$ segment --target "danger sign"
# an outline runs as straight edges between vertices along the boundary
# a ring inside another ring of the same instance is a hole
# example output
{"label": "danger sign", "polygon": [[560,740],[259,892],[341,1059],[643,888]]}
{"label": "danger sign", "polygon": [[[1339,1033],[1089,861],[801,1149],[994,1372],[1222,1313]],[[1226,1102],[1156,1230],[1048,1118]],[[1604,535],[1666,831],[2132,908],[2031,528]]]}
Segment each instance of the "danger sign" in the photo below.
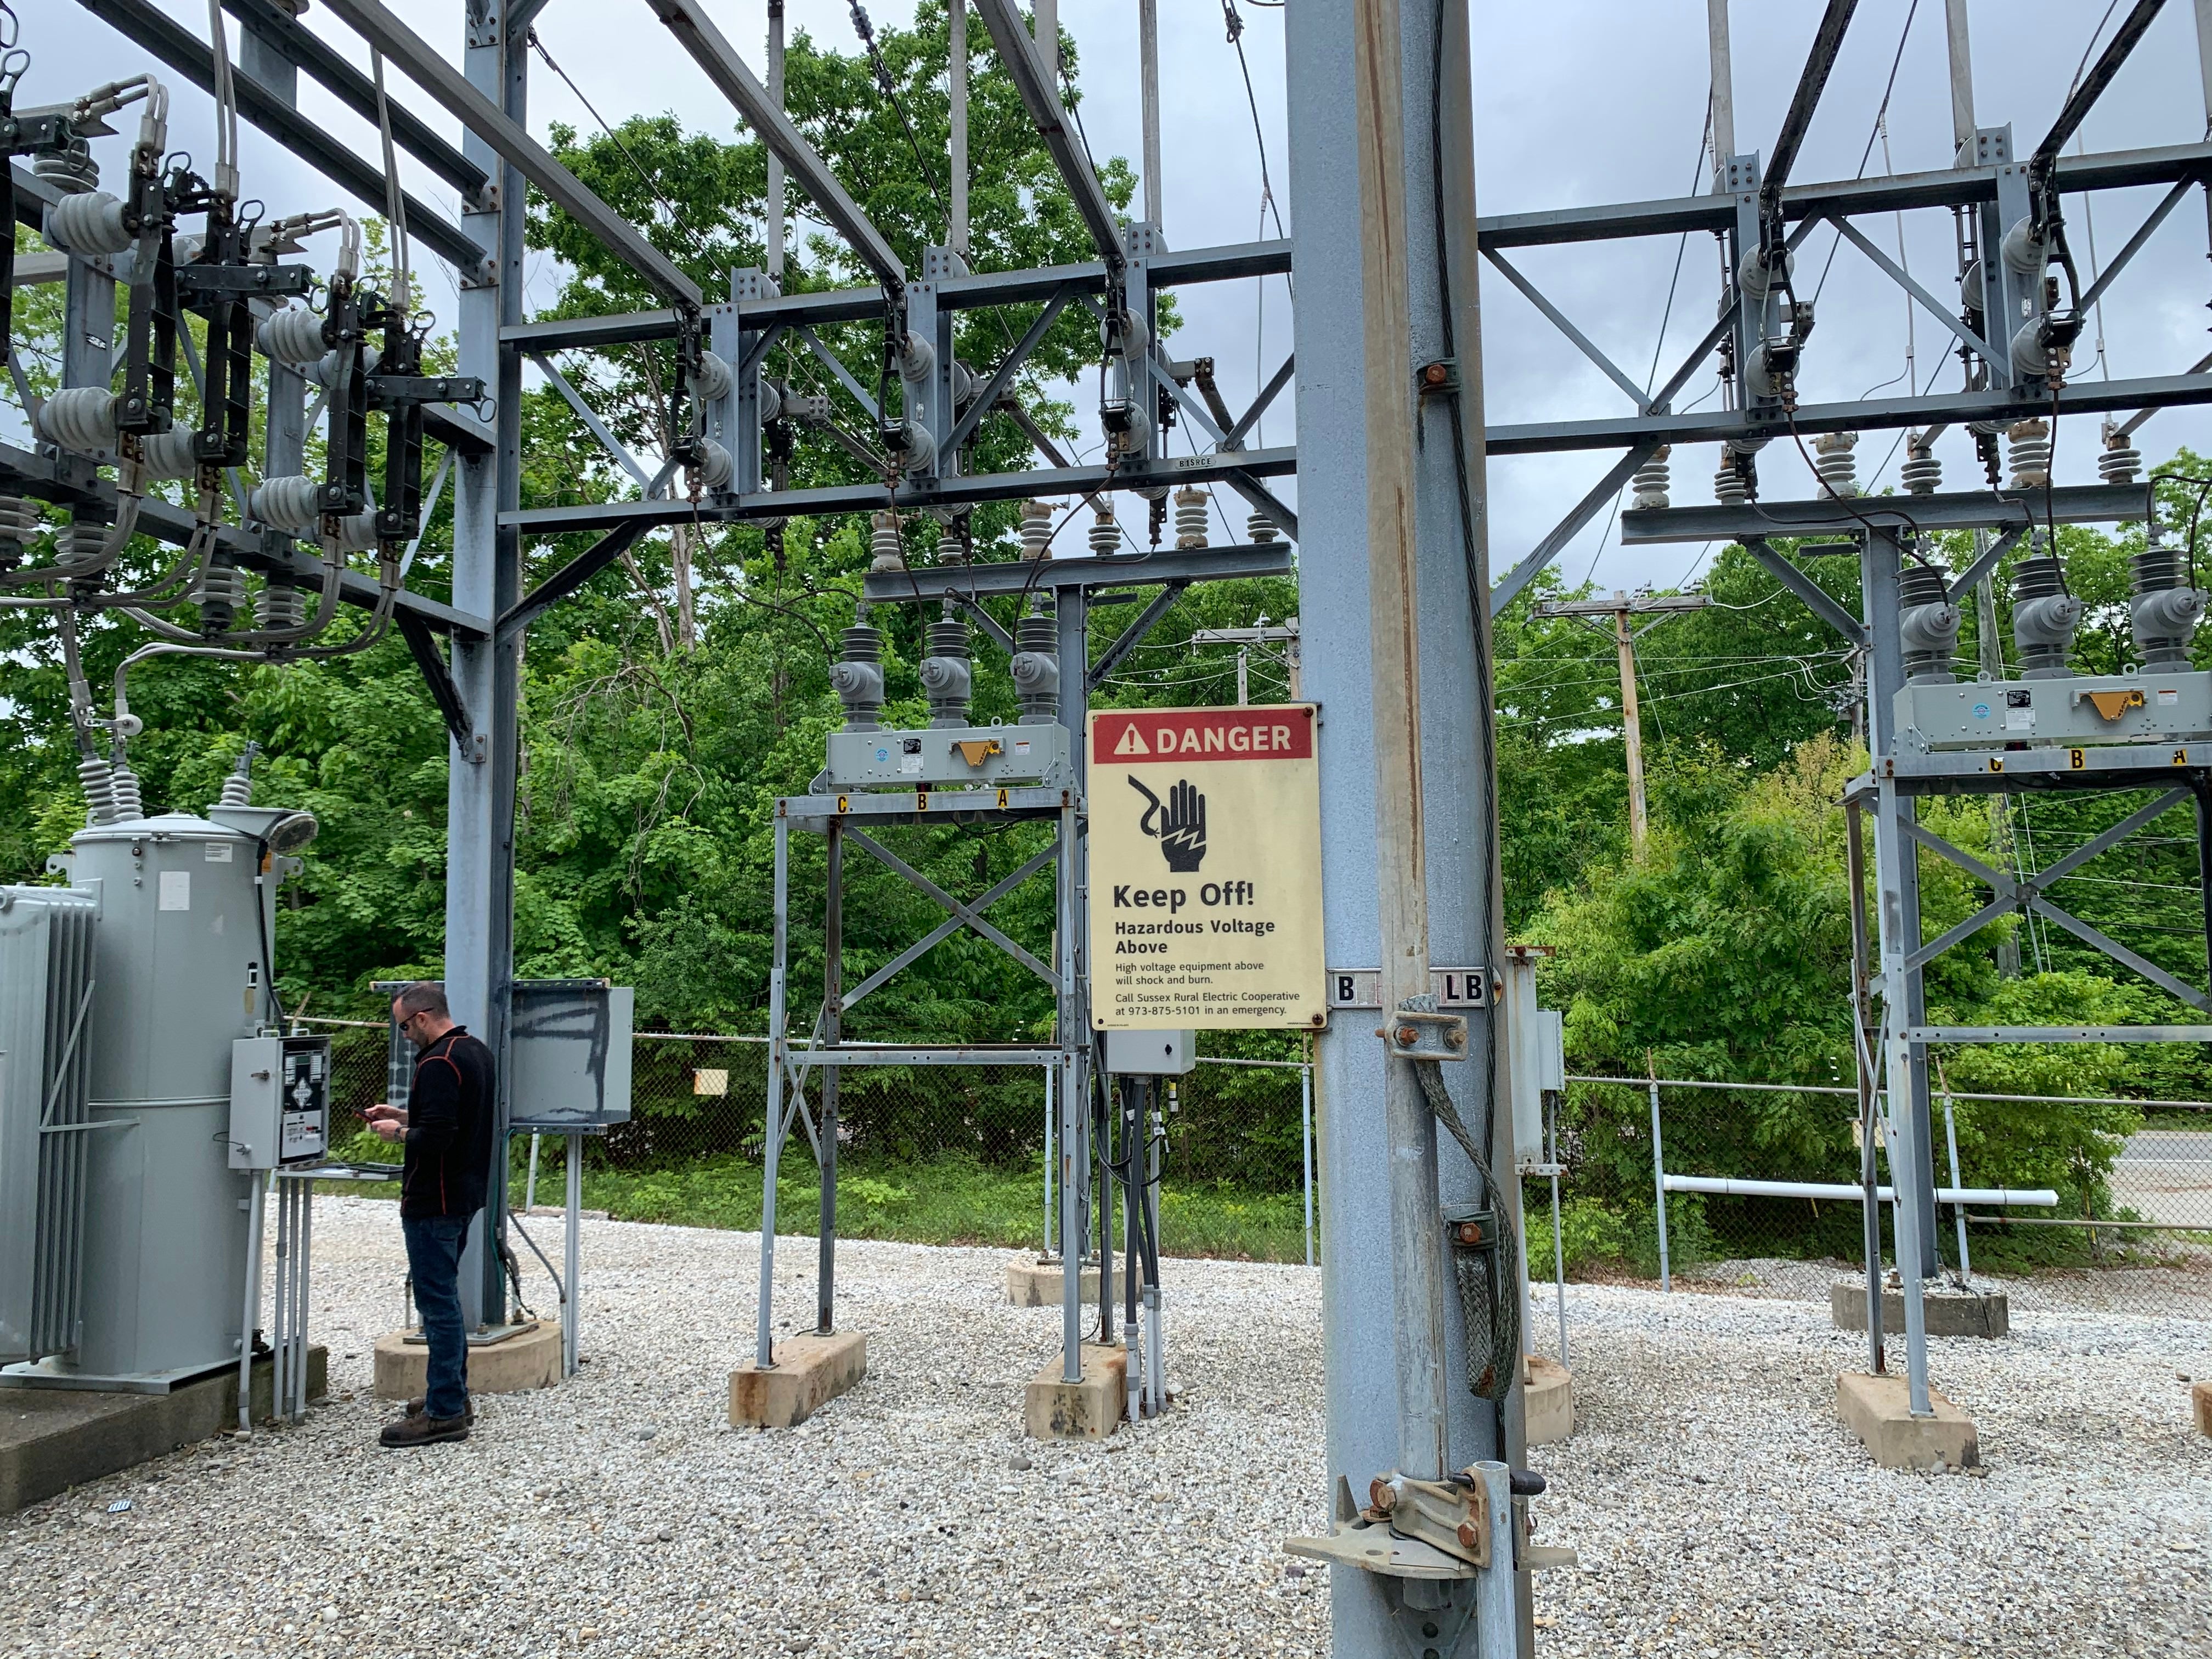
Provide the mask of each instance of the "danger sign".
{"label": "danger sign", "polygon": [[1327,1006],[1321,908],[1318,781],[1313,705],[1099,712],[1091,714],[1088,848],[1093,1025],[1101,1030],[1311,1028],[1325,1024]]}

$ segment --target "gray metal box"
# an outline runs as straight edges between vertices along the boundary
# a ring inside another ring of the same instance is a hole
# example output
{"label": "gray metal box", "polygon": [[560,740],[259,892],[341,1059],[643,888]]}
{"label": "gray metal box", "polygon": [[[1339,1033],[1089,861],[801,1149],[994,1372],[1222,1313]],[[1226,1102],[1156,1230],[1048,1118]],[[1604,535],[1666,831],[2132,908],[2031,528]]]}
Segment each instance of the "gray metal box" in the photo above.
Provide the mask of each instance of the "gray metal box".
{"label": "gray metal box", "polygon": [[331,1046],[326,1036],[295,1036],[243,1038],[234,1041],[228,1153],[230,1169],[264,1170],[321,1159],[328,1150]]}
{"label": "gray metal box", "polygon": [[511,1130],[564,1132],[599,1128],[629,1121],[630,1115],[635,989],[599,980],[518,981],[513,987],[509,1102]]}
{"label": "gray metal box", "polygon": [[1176,1076],[1188,1074],[1195,1066],[1195,1032],[1189,1030],[1117,1030],[1103,1032],[1107,1073],[1122,1075]]}
{"label": "gray metal box", "polygon": [[815,786],[821,790],[910,790],[949,786],[1069,785],[1073,782],[1068,728],[1054,723],[914,730],[840,731],[829,734],[825,770]]}
{"label": "gray metal box", "polygon": [[2212,673],[2185,672],[2118,676],[2081,676],[2024,681],[1978,681],[1949,684],[1908,685],[1895,694],[1894,715],[1900,741],[1911,748],[1926,750],[1998,750],[2013,744],[2066,748],[2201,738],[2212,733]]}

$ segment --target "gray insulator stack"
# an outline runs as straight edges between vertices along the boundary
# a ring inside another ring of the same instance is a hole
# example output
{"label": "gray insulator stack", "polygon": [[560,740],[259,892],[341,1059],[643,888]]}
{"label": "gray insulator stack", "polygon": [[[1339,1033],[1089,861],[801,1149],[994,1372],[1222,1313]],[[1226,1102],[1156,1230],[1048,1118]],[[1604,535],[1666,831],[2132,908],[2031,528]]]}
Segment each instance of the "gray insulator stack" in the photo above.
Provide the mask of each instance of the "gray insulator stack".
{"label": "gray insulator stack", "polygon": [[89,574],[97,570],[108,532],[106,526],[92,521],[74,521],[56,533],[54,567],[65,574],[82,571]]}
{"label": "gray insulator stack", "polygon": [[218,805],[224,807],[246,807],[251,805],[252,788],[251,772],[252,749],[250,744],[234,770],[224,778]]}
{"label": "gray insulator stack", "polygon": [[200,465],[193,452],[194,431],[183,426],[172,426],[168,430],[149,435],[142,441],[141,453],[148,477],[159,480],[185,479],[196,477]]}
{"label": "gray insulator stack", "polygon": [[2142,457],[2130,438],[2112,423],[2107,422],[2098,461],[2098,470],[2103,482],[2109,485],[2124,486],[2136,483],[2141,472]]}
{"label": "gray insulator stack", "polygon": [[1021,708],[1020,725],[1051,725],[1059,720],[1060,685],[1056,618],[1051,615],[1033,615],[1022,618],[1017,629],[1017,651],[1009,665]]}
{"label": "gray insulator stack", "polygon": [[726,361],[711,350],[702,350],[700,354],[692,390],[702,401],[714,401],[728,396],[734,383],[733,371]]}
{"label": "gray insulator stack", "polygon": [[720,491],[727,489],[734,475],[734,461],[730,451],[714,440],[703,438],[700,441],[700,458],[697,467],[702,488],[709,491]]}
{"label": "gray insulator stack", "polygon": [[93,190],[70,195],[53,204],[46,213],[46,238],[58,248],[78,255],[116,254],[131,247],[136,239],[125,222],[125,204],[109,191]]}
{"label": "gray insulator stack", "polygon": [[2142,668],[2167,671],[2188,669],[2193,634],[2206,609],[2206,593],[2189,586],[2181,555],[2176,550],[2153,544],[2131,556],[2133,590],[2130,605],[2132,630]]}
{"label": "gray insulator stack", "polygon": [[1208,523],[1209,499],[1204,491],[1194,488],[1185,488],[1174,494],[1174,526],[1177,549],[1204,549],[1209,543]]}
{"label": "gray insulator stack", "polygon": [[1816,471],[1825,492],[1835,498],[1855,497],[1861,493],[1856,473],[1855,452],[1859,434],[1852,431],[1825,433],[1815,437],[1813,446]]}
{"label": "gray insulator stack", "polygon": [[245,574],[236,567],[217,561],[210,561],[203,568],[187,595],[189,601],[199,609],[202,630],[211,635],[227,629],[246,602]]}
{"label": "gray insulator stack", "polygon": [[1120,534],[1117,522],[1110,507],[1103,506],[1096,511],[1087,533],[1088,544],[1093,556],[1105,557],[1115,556],[1120,547]]}
{"label": "gray insulator stack", "polygon": [[2067,657],[2083,610],[2080,601],[2066,592],[2063,564],[2055,554],[2043,550],[2021,560],[2014,569],[2012,587],[2012,621],[2014,641],[2024,679],[2062,678],[2071,673]]}
{"label": "gray insulator stack", "polygon": [[1932,444],[1917,434],[1907,438],[1905,459],[1900,470],[1900,477],[1907,493],[1915,495],[1929,495],[1937,492],[1942,485],[1942,463],[1932,453]]}
{"label": "gray insulator stack", "polygon": [[927,630],[929,653],[921,664],[921,678],[928,700],[933,728],[959,727],[969,725],[968,706],[972,690],[972,668],[968,626],[960,619],[947,617],[931,623]]}
{"label": "gray insulator stack", "polygon": [[96,190],[99,179],[99,167],[90,150],[88,138],[75,136],[65,147],[43,149],[34,155],[31,167],[34,176],[63,195],[76,195]]}
{"label": "gray insulator stack", "polygon": [[110,777],[113,816],[108,822],[135,820],[145,817],[139,779],[127,763],[117,763],[111,768]]}
{"label": "gray insulator stack", "polygon": [[39,507],[25,498],[0,494],[0,571],[11,570],[21,563],[27,544],[46,527]]}
{"label": "gray insulator stack", "polygon": [[1279,528],[1273,520],[1262,513],[1255,510],[1248,515],[1246,525],[1248,538],[1253,545],[1267,545],[1277,541],[1280,533]]}
{"label": "gray insulator stack", "polygon": [[888,509],[876,511],[872,516],[871,545],[872,556],[871,572],[876,574],[897,573],[907,569],[896,514]]}
{"label": "gray insulator stack", "polygon": [[1962,619],[1960,609],[1947,598],[1947,575],[1936,567],[1915,563],[1907,565],[1899,574],[1899,629],[1907,682],[1919,684],[1948,684],[1954,680],[1952,666]]}
{"label": "gray insulator stack", "polygon": [[2049,423],[2041,418],[2032,418],[2013,423],[2006,431],[2009,473],[2008,488],[2013,490],[2039,489],[2050,486],[2052,448]]}
{"label": "gray insulator stack", "polygon": [[319,501],[320,487],[315,480],[301,475],[279,475],[265,478],[252,492],[249,499],[250,516],[281,533],[303,538],[317,535],[320,521]]}
{"label": "gray insulator stack", "polygon": [[81,787],[88,802],[88,825],[108,823],[116,821],[121,815],[117,805],[112,773],[106,759],[94,756],[81,758],[77,769]]}
{"label": "gray insulator stack", "polygon": [[262,629],[290,629],[300,627],[306,617],[304,592],[292,583],[271,577],[256,596],[254,608],[256,627]]}
{"label": "gray insulator stack", "polygon": [[256,342],[262,352],[273,360],[299,370],[318,364],[331,349],[323,333],[324,319],[303,306],[289,306],[266,318],[256,329]]}
{"label": "gray insulator stack", "polygon": [[878,713],[884,699],[884,676],[881,662],[883,645],[881,632],[868,623],[858,623],[843,629],[841,637],[841,659],[830,668],[831,684],[844,707],[846,727],[854,730],[878,730]]}
{"label": "gray insulator stack", "polygon": [[1635,471],[1631,479],[1632,507],[1637,510],[1666,509],[1670,504],[1670,447],[1662,445]]}
{"label": "gray insulator stack", "polygon": [[78,453],[94,453],[113,450],[117,443],[116,397],[101,386],[61,388],[48,397],[40,409],[37,422],[40,435],[51,444]]}
{"label": "gray insulator stack", "polygon": [[1025,500],[1021,503],[1019,536],[1023,559],[1031,561],[1042,560],[1047,556],[1053,528],[1054,509],[1052,503],[1036,500]]}

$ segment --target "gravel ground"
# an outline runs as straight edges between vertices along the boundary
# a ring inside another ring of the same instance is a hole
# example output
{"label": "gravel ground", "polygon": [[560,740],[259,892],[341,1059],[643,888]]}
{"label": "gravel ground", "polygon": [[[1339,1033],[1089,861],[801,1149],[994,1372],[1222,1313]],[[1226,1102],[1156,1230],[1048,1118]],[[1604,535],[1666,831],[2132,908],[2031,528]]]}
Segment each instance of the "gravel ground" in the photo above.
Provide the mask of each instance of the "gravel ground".
{"label": "gravel ground", "polygon": [[[368,1399],[369,1340],[397,1320],[401,1250],[389,1205],[325,1198],[318,1212],[315,1335],[331,1346],[333,1400],[301,1427],[196,1448],[0,1521],[0,1652],[27,1656],[224,1655],[313,1649],[347,1655],[1317,1655],[1326,1651],[1327,1586],[1281,1558],[1276,1540],[1322,1522],[1317,1277],[1302,1267],[1176,1261],[1170,1275],[1171,1371],[1188,1392],[1177,1413],[1098,1447],[1039,1446],[1018,1434],[1018,1389],[1053,1347],[1056,1315],[1003,1305],[1003,1253],[856,1243],[840,1254],[844,1323],[872,1334],[869,1382],[798,1431],[765,1434],[722,1427],[726,1370],[745,1350],[757,1254],[750,1236],[586,1222],[586,1371],[562,1389],[484,1400],[468,1444],[393,1455],[373,1444],[388,1407]],[[1580,1428],[1532,1460],[1553,1480],[1539,1536],[1582,1551],[1583,1567],[1540,1577],[1539,1654],[2019,1654],[2063,1631],[2069,1651],[2202,1656],[2212,1626],[2212,1443],[2191,1434],[2183,1372],[2212,1372],[2212,1325],[2109,1316],[2018,1315],[2008,1344],[1937,1343],[1936,1376],[1979,1420],[1987,1479],[1875,1472],[1833,1415],[1833,1376],[1860,1352],[1802,1304],[1579,1285],[1570,1293]],[[780,1254],[778,1311],[811,1319],[812,1251],[794,1243]]]}

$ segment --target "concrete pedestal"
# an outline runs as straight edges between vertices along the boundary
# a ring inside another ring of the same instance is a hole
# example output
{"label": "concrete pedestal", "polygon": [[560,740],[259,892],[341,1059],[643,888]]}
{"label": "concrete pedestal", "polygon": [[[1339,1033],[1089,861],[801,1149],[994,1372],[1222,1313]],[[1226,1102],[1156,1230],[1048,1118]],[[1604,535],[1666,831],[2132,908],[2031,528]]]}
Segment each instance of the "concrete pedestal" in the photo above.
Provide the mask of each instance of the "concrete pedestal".
{"label": "concrete pedestal", "polygon": [[795,1336],[774,1346],[775,1366],[763,1371],[750,1362],[732,1371],[729,1379],[729,1422],[734,1426],[791,1427],[803,1421],[832,1400],[857,1386],[867,1375],[866,1334],[860,1333],[841,1333],[825,1336],[813,1334]]}
{"label": "concrete pedestal", "polygon": [[[1017,1307],[1062,1307],[1064,1290],[1064,1266],[1059,1261],[1042,1262],[1024,1257],[1009,1263],[1006,1277],[1010,1304]],[[1094,1262],[1079,1269],[1079,1299],[1095,1307],[1098,1295],[1098,1270]],[[1121,1293],[1121,1273],[1125,1264],[1117,1258],[1115,1282],[1117,1298]],[[1138,1279],[1141,1290],[1143,1279],[1141,1273]]]}
{"label": "concrete pedestal", "polygon": [[2212,1381],[2198,1381],[2192,1385],[2191,1396],[2195,1424],[2198,1433],[2212,1437]]}
{"label": "concrete pedestal", "polygon": [[[469,1346],[466,1384],[471,1395],[520,1392],[552,1386],[562,1380],[562,1342],[558,1322],[541,1320],[534,1328],[495,1343]],[[382,1400],[409,1400],[425,1394],[428,1351],[424,1344],[408,1341],[404,1332],[379,1337],[374,1347],[374,1395]]]}
{"label": "concrete pedestal", "polygon": [[1103,1439],[1123,1420],[1127,1395],[1127,1352],[1121,1346],[1087,1344],[1081,1348],[1081,1379],[1074,1383],[1064,1381],[1062,1358],[1057,1352],[1030,1381],[1025,1390],[1025,1431],[1039,1440]]}
{"label": "concrete pedestal", "polygon": [[1523,1376],[1526,1443],[1531,1446],[1557,1443],[1569,1438],[1574,1425],[1570,1371],[1553,1358],[1532,1355],[1525,1357]]}
{"label": "concrete pedestal", "polygon": [[1867,1447],[1877,1464],[1884,1468],[1927,1469],[1940,1463],[1955,1471],[1980,1466],[1976,1425],[1938,1390],[1929,1391],[1934,1416],[1917,1419],[1910,1414],[1907,1379],[1901,1376],[1845,1373],[1838,1377],[1838,1405],[1844,1420]]}
{"label": "concrete pedestal", "polygon": [[[1929,1284],[1923,1287],[1923,1305],[1926,1333],[1931,1336],[1966,1336],[1993,1339],[2008,1336],[2008,1300],[2005,1291],[1990,1290],[1961,1290],[1948,1285]],[[1862,1331],[1867,1329],[1866,1289],[1863,1278],[1835,1280],[1831,1293],[1832,1326],[1838,1330]],[[1882,1301],[1882,1322],[1885,1336],[1902,1335],[1905,1328],[1904,1297],[1900,1288],[1885,1285]]]}
{"label": "concrete pedestal", "polygon": [[[203,1380],[159,1395],[81,1390],[11,1389],[0,1392],[0,1514],[10,1513],[69,1489],[213,1437],[237,1425],[237,1372],[233,1367]],[[252,1370],[252,1417],[258,1425],[273,1411],[270,1360],[257,1360]],[[326,1394],[326,1349],[314,1345],[307,1349],[307,1395],[313,1402]]]}

